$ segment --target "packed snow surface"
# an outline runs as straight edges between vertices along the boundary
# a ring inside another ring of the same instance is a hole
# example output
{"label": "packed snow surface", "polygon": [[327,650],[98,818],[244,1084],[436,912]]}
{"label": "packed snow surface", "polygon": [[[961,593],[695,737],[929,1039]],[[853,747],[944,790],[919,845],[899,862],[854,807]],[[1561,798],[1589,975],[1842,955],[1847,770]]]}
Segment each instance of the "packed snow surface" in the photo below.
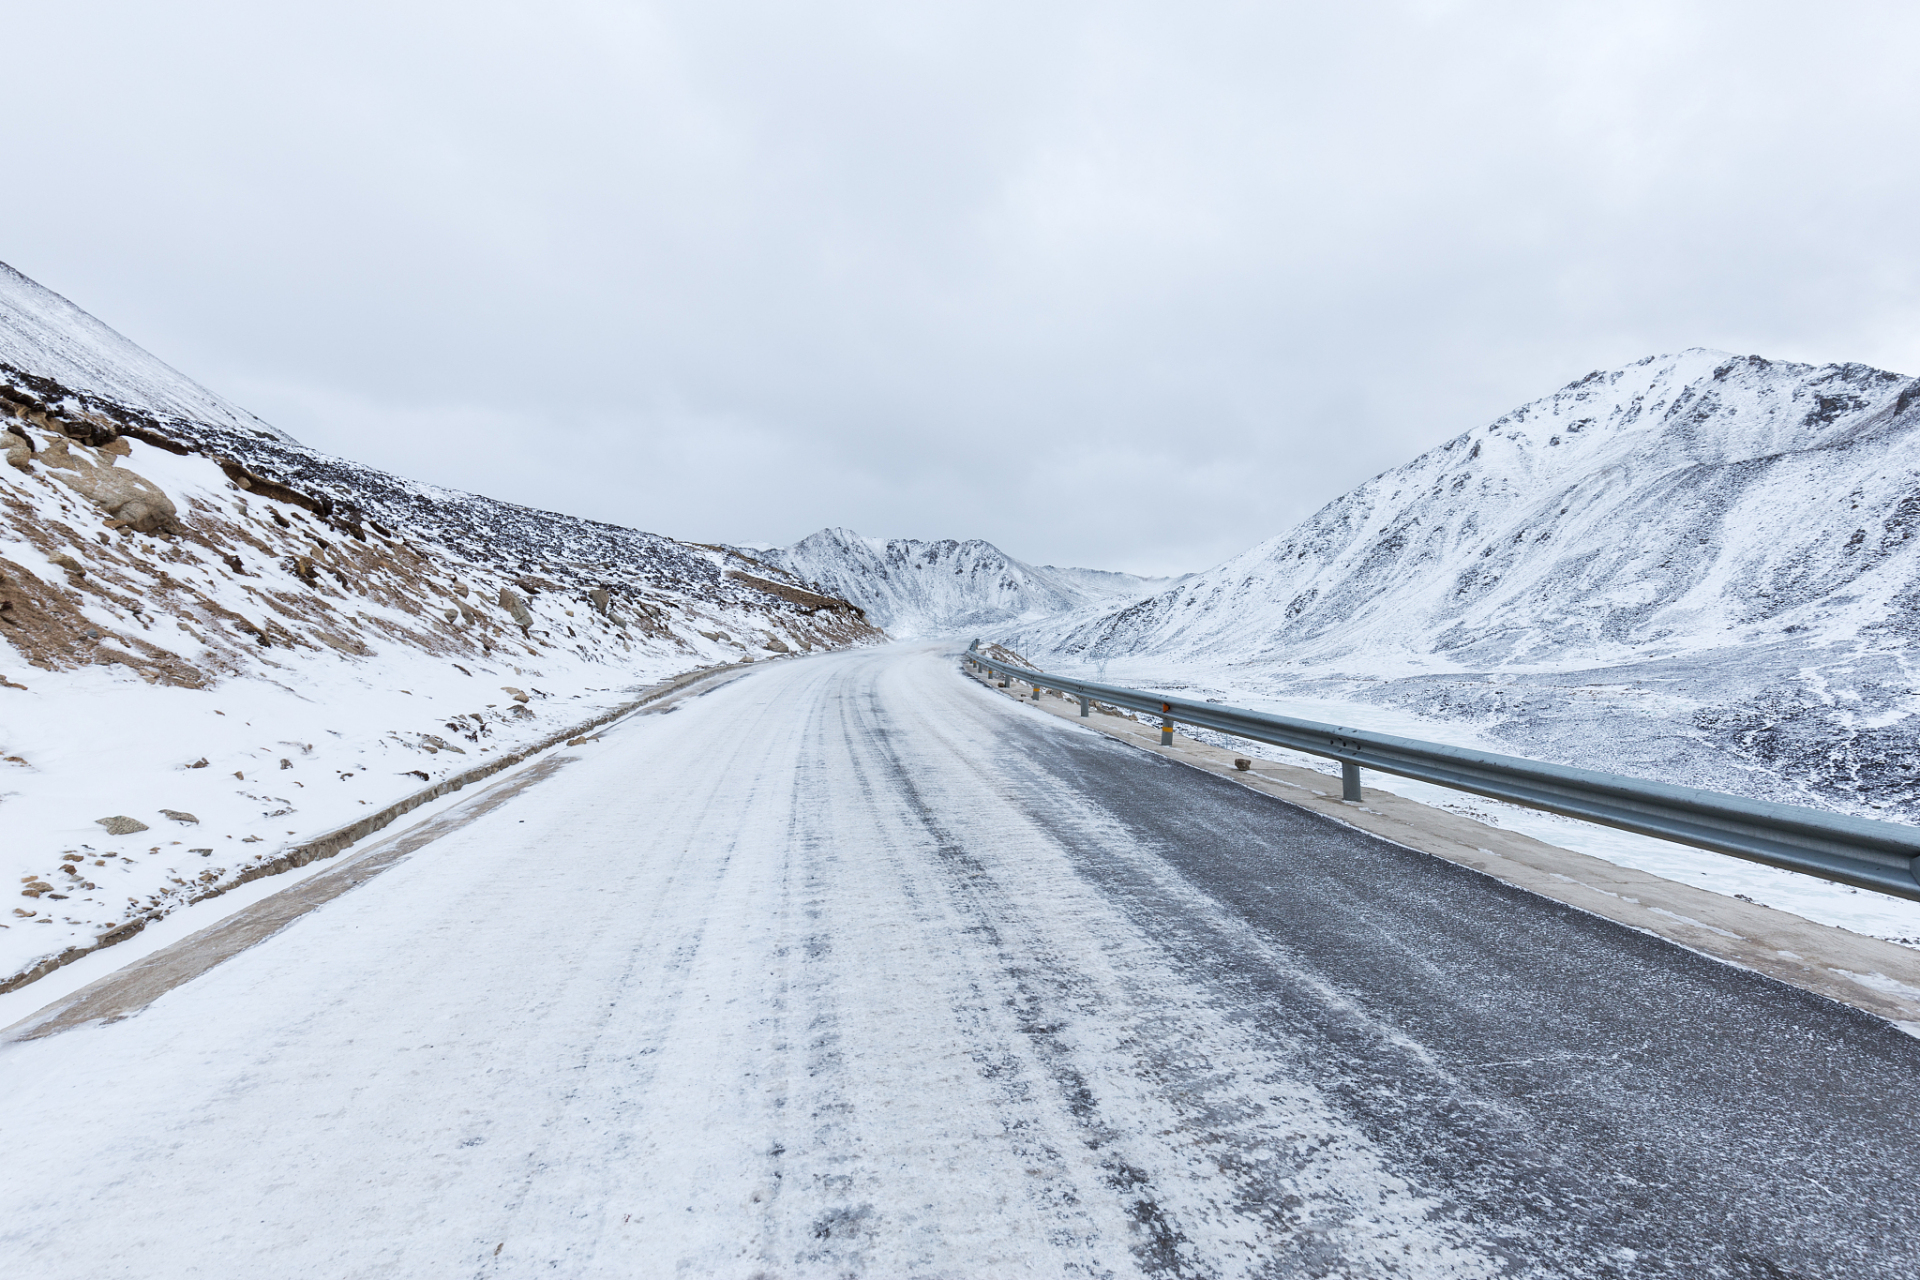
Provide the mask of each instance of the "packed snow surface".
{"label": "packed snow surface", "polygon": [[[1340,497],[1295,528],[1153,598],[995,630],[994,635],[1046,668],[1117,676],[1146,688],[1187,684],[1249,706],[1304,701],[1370,708],[1424,722],[1401,731],[1450,741],[1462,736],[1523,756],[1881,817],[1920,818],[1920,679],[1911,657],[1920,611],[1920,383],[1857,364],[1811,367],[1695,349],[1592,375],[1440,446]],[[1359,708],[1339,722],[1366,723]]]}
{"label": "packed snow surface", "polygon": [[[0,1244],[20,1272],[44,1279],[268,1272],[282,1277],[528,1275],[1550,1276],[1715,1274],[1756,1256],[1806,1277],[1892,1275],[1914,1258],[1909,1244],[1873,1236],[1913,1171],[1906,1113],[1879,1104],[1920,1047],[1845,1011],[1537,899],[1024,709],[958,676],[949,657],[894,648],[769,665],[667,713],[625,721],[544,782],[125,1019],[1,1047]],[[1535,948],[1549,948],[1568,980],[1539,972]]]}
{"label": "packed snow surface", "polygon": [[1143,578],[1120,572],[1027,564],[978,539],[933,541],[869,538],[843,527],[820,530],[790,547],[757,549],[755,554],[831,594],[844,597],[865,609],[868,619],[897,638],[951,635],[1017,620],[1047,617],[1094,605],[1130,601],[1169,586],[1175,580]]}

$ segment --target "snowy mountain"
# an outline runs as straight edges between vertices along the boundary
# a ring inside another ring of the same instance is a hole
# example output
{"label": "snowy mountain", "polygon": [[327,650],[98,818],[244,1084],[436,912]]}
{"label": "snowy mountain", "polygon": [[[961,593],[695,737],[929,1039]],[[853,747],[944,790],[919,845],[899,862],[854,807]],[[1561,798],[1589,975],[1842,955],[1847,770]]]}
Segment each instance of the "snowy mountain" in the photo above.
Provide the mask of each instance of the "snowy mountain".
{"label": "snowy mountain", "polygon": [[0,611],[0,869],[26,888],[0,929],[0,992],[177,908],[303,859],[309,841],[492,759],[500,759],[628,702],[635,688],[684,671],[885,639],[849,602],[810,590],[780,569],[739,553],[420,484],[309,449],[202,388],[41,286],[0,267]]}
{"label": "snowy mountain", "polygon": [[30,385],[42,379],[75,409],[83,409],[96,400],[140,413],[155,422],[213,424],[230,431],[281,441],[289,437],[183,375],[59,295],[33,281],[5,263],[0,263],[0,380]]}
{"label": "snowy mountain", "polygon": [[1292,529],[1160,595],[1103,615],[1001,630],[1000,637],[1035,660],[1190,672],[1218,687],[1363,702],[1472,725],[1503,745],[1562,760],[1794,799],[1911,806],[1920,751],[1909,653],[1920,615],[1920,381],[1855,364],[1812,367],[1696,349],[1590,375],[1367,482]]}
{"label": "snowy mountain", "polygon": [[1097,604],[1135,599],[1171,584],[1170,579],[1148,579],[1110,571],[1029,565],[978,539],[930,541],[868,538],[845,528],[822,529],[790,547],[757,550],[755,554],[785,569],[824,592],[858,603],[870,620],[896,637],[950,635],[1010,621],[1054,616]]}

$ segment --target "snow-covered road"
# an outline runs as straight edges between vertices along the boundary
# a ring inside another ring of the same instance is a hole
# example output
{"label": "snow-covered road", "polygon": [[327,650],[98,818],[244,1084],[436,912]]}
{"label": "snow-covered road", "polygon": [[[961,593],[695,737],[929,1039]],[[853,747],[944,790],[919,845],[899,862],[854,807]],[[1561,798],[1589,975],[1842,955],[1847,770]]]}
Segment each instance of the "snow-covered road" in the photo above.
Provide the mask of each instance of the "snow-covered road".
{"label": "snow-covered road", "polygon": [[1026,709],[959,675],[952,657],[923,645],[776,663],[665,714],[628,720],[545,781],[123,1021],[0,1047],[0,1259],[18,1277],[1337,1275],[1910,1276],[1920,1272],[1911,1190],[1920,1171],[1920,1044],[1875,1020],[1559,906]]}

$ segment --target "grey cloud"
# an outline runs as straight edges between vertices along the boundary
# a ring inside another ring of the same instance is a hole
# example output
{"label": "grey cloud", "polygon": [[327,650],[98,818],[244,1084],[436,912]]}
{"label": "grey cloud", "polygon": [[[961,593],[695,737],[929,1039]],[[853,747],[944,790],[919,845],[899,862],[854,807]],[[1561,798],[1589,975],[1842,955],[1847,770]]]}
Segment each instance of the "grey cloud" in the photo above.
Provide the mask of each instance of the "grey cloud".
{"label": "grey cloud", "polygon": [[1698,344],[1793,358],[1920,366],[1910,147],[1920,93],[1905,64],[1920,16],[1898,4],[922,5],[344,3],[303,12],[185,0],[175,5],[45,6],[12,22],[5,257],[200,379],[307,441],[420,477],[691,538],[789,541],[827,523],[890,536],[984,536],[1024,559],[1159,572],[1198,568],[1282,529],[1362,478],[1591,369]]}

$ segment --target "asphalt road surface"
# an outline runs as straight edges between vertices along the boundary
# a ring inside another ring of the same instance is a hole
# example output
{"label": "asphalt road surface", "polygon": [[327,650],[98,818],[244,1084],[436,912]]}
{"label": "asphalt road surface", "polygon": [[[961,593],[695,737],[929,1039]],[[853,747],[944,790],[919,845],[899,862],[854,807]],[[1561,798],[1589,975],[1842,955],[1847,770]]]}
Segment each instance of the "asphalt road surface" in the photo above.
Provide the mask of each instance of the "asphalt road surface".
{"label": "asphalt road surface", "polygon": [[628,720],[539,783],[127,1018],[0,1049],[0,1270],[17,1277],[860,1276],[1365,1276],[1876,1277],[1920,1274],[1920,1043],[1877,1020],[1391,844],[1021,706],[962,676],[952,655],[924,645],[776,663],[663,714]]}

